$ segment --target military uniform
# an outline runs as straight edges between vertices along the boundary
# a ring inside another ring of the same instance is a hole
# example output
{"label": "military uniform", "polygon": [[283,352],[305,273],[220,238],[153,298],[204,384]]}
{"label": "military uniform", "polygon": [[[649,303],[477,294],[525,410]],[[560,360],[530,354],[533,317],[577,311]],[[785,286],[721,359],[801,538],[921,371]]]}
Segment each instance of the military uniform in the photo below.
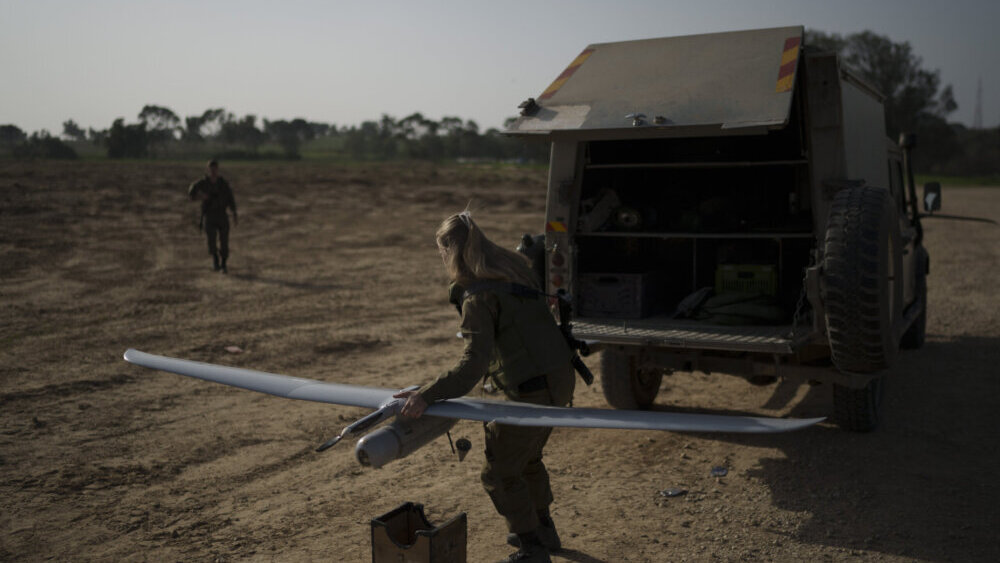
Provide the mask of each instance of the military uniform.
{"label": "military uniform", "polygon": [[[575,381],[570,350],[543,297],[524,297],[497,290],[485,290],[467,295],[461,286],[453,285],[450,291],[452,302],[459,306],[462,315],[461,332],[466,343],[462,358],[454,368],[419,391],[426,403],[465,395],[487,374],[509,399],[533,404],[563,406],[571,404]],[[515,533],[531,532],[539,527],[539,513],[546,514],[553,499],[547,472],[542,461],[542,452],[552,428],[512,426],[491,422],[485,425],[485,463],[481,476],[483,484],[499,513],[506,519],[509,530]]]}
{"label": "military uniform", "polygon": [[207,239],[208,249],[217,270],[220,265],[219,260],[221,257],[221,268],[225,269],[229,251],[229,221],[227,213],[228,207],[236,217],[236,206],[232,191],[228,183],[221,176],[217,176],[215,183],[207,176],[191,184],[188,193],[192,200],[197,199],[199,194],[204,194],[205,198],[202,203],[202,213],[201,220]]}

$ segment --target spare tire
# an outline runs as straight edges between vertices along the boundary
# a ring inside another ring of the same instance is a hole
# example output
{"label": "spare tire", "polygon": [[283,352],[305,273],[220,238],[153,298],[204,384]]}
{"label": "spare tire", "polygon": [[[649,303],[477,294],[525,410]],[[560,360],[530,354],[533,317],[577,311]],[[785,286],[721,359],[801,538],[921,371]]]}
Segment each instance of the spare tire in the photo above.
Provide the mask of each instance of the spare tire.
{"label": "spare tire", "polygon": [[833,364],[843,372],[870,373],[892,366],[898,354],[900,336],[897,332],[897,320],[902,313],[902,282],[901,239],[895,202],[887,190],[870,187],[850,187],[837,192],[831,206],[825,236],[823,275],[823,299],[826,310],[826,322]]}

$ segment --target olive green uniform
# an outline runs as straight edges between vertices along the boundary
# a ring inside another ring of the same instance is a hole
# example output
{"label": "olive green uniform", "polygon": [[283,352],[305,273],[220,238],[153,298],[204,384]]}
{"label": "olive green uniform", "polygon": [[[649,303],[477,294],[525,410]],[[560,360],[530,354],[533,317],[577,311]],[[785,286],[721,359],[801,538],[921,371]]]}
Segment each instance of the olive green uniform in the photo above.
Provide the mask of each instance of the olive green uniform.
{"label": "olive green uniform", "polygon": [[[544,299],[517,296],[501,291],[486,290],[463,296],[464,290],[459,286],[451,286],[452,303],[460,304],[462,317],[461,332],[466,344],[463,356],[454,368],[419,390],[426,403],[465,395],[487,374],[509,399],[533,404],[563,406],[570,405],[576,377],[571,364],[571,352]],[[516,533],[530,532],[539,527],[538,512],[546,513],[553,499],[547,472],[542,461],[542,452],[552,428],[513,426],[491,422],[485,425],[485,464],[480,477],[498,512],[506,519],[510,531]]]}
{"label": "olive green uniform", "polygon": [[[191,184],[188,191],[189,197],[193,200],[198,198],[198,194],[204,194],[205,198],[202,202],[202,211],[201,220],[206,234],[209,253],[215,258],[220,257],[224,265],[229,255],[228,239],[229,235],[229,222],[226,208],[231,209],[235,218],[237,212],[234,196],[228,183],[221,176],[217,176],[214,183],[208,175]],[[218,248],[216,241],[218,237]]]}

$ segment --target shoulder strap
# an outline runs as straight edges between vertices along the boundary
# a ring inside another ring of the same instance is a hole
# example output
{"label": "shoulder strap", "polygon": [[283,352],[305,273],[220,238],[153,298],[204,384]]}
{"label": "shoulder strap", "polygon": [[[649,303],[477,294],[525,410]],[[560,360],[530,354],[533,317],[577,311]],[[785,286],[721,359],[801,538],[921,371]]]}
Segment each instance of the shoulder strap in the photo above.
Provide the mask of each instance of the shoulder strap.
{"label": "shoulder strap", "polygon": [[493,280],[483,280],[471,284],[466,288],[462,287],[457,284],[452,284],[449,289],[449,300],[456,308],[461,315],[462,311],[462,303],[471,296],[484,291],[491,291],[510,294],[518,297],[522,297],[532,299],[548,295],[535,288],[511,282],[504,282]]}
{"label": "shoulder strap", "polygon": [[465,290],[462,296],[462,301],[475,294],[484,291],[490,291],[506,293],[519,297],[530,298],[537,298],[546,295],[539,290],[525,285],[510,282],[504,282],[492,280],[484,280],[470,284]]}

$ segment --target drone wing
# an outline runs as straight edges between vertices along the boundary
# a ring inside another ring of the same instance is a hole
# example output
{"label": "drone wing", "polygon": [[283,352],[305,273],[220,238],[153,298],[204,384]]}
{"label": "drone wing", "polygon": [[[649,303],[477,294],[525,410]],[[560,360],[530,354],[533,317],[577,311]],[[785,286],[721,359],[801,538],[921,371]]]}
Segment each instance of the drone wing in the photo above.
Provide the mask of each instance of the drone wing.
{"label": "drone wing", "polygon": [[482,421],[495,421],[505,424],[528,426],[654,430],[698,432],[769,433],[798,430],[820,422],[825,418],[791,419],[727,415],[717,415],[589,408],[567,408],[535,405],[515,402],[468,399],[463,398],[448,400],[431,405],[425,412],[430,415]]}
{"label": "drone wing", "polygon": [[[552,407],[513,402],[459,398],[431,404],[426,411],[426,415],[527,426],[657,430],[700,432],[766,433],[791,431],[807,427],[823,420],[823,418],[795,419],[620,410]],[[130,349],[123,355],[126,361],[146,367],[288,398],[378,409],[390,401],[396,390],[339,384],[159,356]]]}
{"label": "drone wing", "polygon": [[150,354],[129,348],[124,355],[124,359],[131,363],[145,367],[287,398],[377,409],[391,399],[396,390],[331,383],[252,370],[217,365]]}

